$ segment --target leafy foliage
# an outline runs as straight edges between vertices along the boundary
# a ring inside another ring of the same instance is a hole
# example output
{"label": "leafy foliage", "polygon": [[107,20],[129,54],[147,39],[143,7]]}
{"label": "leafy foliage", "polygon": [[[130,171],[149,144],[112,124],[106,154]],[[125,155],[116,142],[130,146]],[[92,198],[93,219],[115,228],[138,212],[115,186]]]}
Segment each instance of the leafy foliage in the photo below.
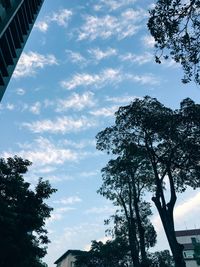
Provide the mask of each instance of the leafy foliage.
{"label": "leafy foliage", "polygon": [[157,0],[154,8],[150,12],[150,17],[148,23],[148,27],[152,36],[153,36],[156,42],[157,53],[156,56],[156,62],[161,63],[162,58],[167,60],[169,56],[174,60],[182,65],[185,74],[182,80],[185,83],[189,83],[193,77],[196,83],[200,84],[200,38],[200,0],[190,0],[186,1],[180,0]]}
{"label": "leafy foliage", "polygon": [[30,184],[24,181],[23,175],[26,174],[31,163],[16,156],[14,158],[0,159],[0,238],[0,266],[5,267],[15,266],[20,267],[43,267],[47,266],[40,260],[46,255],[46,246],[49,242],[47,235],[47,231],[44,227],[46,219],[50,217],[51,208],[43,201],[49,198],[52,193],[56,191],[56,190],[52,188],[48,181],[44,181],[40,178],[34,191],[30,189]]}
{"label": "leafy foliage", "polygon": [[200,265],[200,242],[195,242],[197,243],[193,243],[194,247],[194,258],[196,259],[197,265]]}
{"label": "leafy foliage", "polygon": [[117,238],[116,239],[107,241],[104,245],[102,241],[92,241],[92,243],[90,251],[85,253],[78,256],[77,255],[77,260],[75,264],[76,267],[114,267],[112,266],[121,267],[127,267],[129,262],[128,249],[126,242],[125,243],[123,239]]}
{"label": "leafy foliage", "polygon": [[174,264],[172,256],[171,256],[169,251],[168,250],[165,250],[161,251],[156,251],[156,252],[151,254],[151,262],[150,267],[174,267]]}

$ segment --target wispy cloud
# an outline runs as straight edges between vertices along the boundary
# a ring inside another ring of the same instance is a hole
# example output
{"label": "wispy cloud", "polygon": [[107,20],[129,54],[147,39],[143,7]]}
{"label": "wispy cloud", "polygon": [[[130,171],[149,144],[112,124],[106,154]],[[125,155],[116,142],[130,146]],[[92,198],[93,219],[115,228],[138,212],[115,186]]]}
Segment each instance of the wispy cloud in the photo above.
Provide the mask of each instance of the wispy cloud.
{"label": "wispy cloud", "polygon": [[120,55],[120,59],[123,61],[126,61],[132,63],[137,63],[135,64],[141,65],[151,62],[154,60],[154,55],[148,52],[146,52],[142,55],[138,55],[131,53],[127,53],[123,55]]}
{"label": "wispy cloud", "polygon": [[51,143],[47,138],[43,138],[41,137],[37,139],[32,143],[24,146],[24,149],[20,149],[22,150],[15,152],[17,151],[4,152],[2,156],[6,158],[10,156],[18,155],[33,162],[34,167],[37,166],[42,166],[52,164],[62,164],[67,161],[71,161],[72,162],[77,160],[79,155],[75,152],[60,145],[58,145]]}
{"label": "wispy cloud", "polygon": [[31,131],[35,133],[42,133],[47,132],[56,134],[57,133],[65,134],[65,133],[78,131],[90,128],[95,126],[95,122],[83,116],[77,119],[71,117],[63,116],[64,117],[59,117],[54,120],[46,119],[48,120],[41,120],[35,121],[31,123],[27,122],[28,123],[23,123],[22,126],[27,128]]}
{"label": "wispy cloud", "polygon": [[157,85],[161,82],[160,81],[157,77],[152,74],[135,75],[133,74],[127,74],[127,79],[132,80],[134,82],[141,83],[139,84],[146,85],[146,84],[153,85]]}
{"label": "wispy cloud", "polygon": [[93,93],[88,91],[88,92],[83,93],[82,95],[80,94],[74,93],[69,97],[66,99],[58,100],[57,105],[56,111],[58,112],[62,112],[68,110],[68,109],[77,110],[79,111],[82,110],[87,107],[93,107],[95,104],[94,95]]}
{"label": "wispy cloud", "polygon": [[34,115],[39,115],[40,113],[41,107],[41,103],[38,101],[36,102],[31,106],[30,107],[29,109],[31,113],[36,114]]}
{"label": "wispy cloud", "polygon": [[47,220],[47,224],[57,221],[58,221],[64,218],[64,214],[73,210],[75,210],[75,208],[73,207],[62,207],[58,208],[54,209],[55,210],[51,213],[51,217]]}
{"label": "wispy cloud", "polygon": [[122,39],[133,36],[137,31],[141,28],[142,22],[147,15],[145,11],[141,9],[140,10],[128,9],[126,11],[122,12],[120,16],[116,17],[116,16],[107,15],[103,17],[99,17],[90,15],[85,16],[85,23],[80,29],[78,40],[86,40],[84,39],[94,40],[98,38],[107,39],[114,36],[118,39]]}
{"label": "wispy cloud", "polygon": [[55,56],[51,54],[49,55],[43,55],[36,52],[31,52],[33,51],[27,53],[23,53],[19,60],[19,61],[13,75],[14,78],[19,78],[27,76],[31,76],[36,74],[37,70],[42,69],[46,66],[58,65],[56,64],[58,64]]}
{"label": "wispy cloud", "polygon": [[80,140],[82,141],[75,142],[71,140],[64,140],[64,142],[67,146],[72,147],[76,149],[82,149],[88,147],[95,147],[96,145],[96,141],[94,140],[84,139],[86,140]]}
{"label": "wispy cloud", "polygon": [[66,50],[66,52],[70,61],[73,63],[78,63],[78,64],[82,63],[83,64],[87,64],[87,59],[78,52],[75,52],[71,50]]}
{"label": "wispy cloud", "polygon": [[135,96],[127,95],[123,95],[118,97],[113,97],[107,96],[105,100],[109,102],[121,104],[127,104],[134,100],[135,99],[139,97]]}
{"label": "wispy cloud", "polygon": [[53,12],[51,15],[47,16],[42,20],[36,23],[34,27],[41,31],[42,32],[46,32],[48,30],[50,23],[54,22],[61,26],[62,26],[66,27],[73,14],[71,10],[66,9],[62,9],[57,12]]}
{"label": "wispy cloud", "polygon": [[85,213],[88,214],[110,214],[112,215],[115,210],[115,208],[113,207],[107,206],[103,206],[105,207],[94,207],[86,210]]}
{"label": "wispy cloud", "polygon": [[[192,217],[196,218],[196,213],[197,215],[200,211],[200,205],[199,207],[200,199],[200,192],[197,193],[192,197],[189,198],[185,201],[175,207],[174,214],[176,225],[178,225],[180,221],[181,222],[186,221],[190,219],[190,221]],[[157,231],[160,231],[162,229],[162,225],[159,217],[158,215],[154,217],[152,221]],[[191,221],[191,223],[190,224],[194,222],[195,224],[195,221]],[[194,227],[193,224],[192,227]]]}
{"label": "wispy cloud", "polygon": [[17,88],[16,91],[17,95],[21,95],[21,96],[25,94],[26,92],[26,90],[22,88]]}
{"label": "wispy cloud", "polygon": [[99,61],[106,58],[116,55],[117,55],[117,50],[113,48],[109,48],[106,50],[104,50],[104,51],[99,48],[96,48],[92,49],[88,50],[88,51],[95,60]]}
{"label": "wispy cloud", "polygon": [[114,106],[110,107],[104,107],[96,110],[90,111],[90,115],[91,114],[95,116],[111,117],[113,117],[115,112],[118,110],[118,106]]}
{"label": "wispy cloud", "polygon": [[81,86],[85,87],[88,86],[92,86],[96,88],[100,88],[110,84],[115,85],[116,85],[123,81],[127,80],[140,83],[143,84],[149,84],[154,85],[159,83],[159,80],[154,75],[150,74],[139,75],[135,74],[126,73],[119,69],[118,69],[109,68],[104,70],[97,74],[81,73],[75,74],[71,79],[64,81],[61,82],[61,86],[67,89],[67,90],[71,90]]}
{"label": "wispy cloud", "polygon": [[141,40],[143,45],[148,48],[153,48],[155,44],[155,41],[153,37],[149,35],[146,35],[142,37]]}
{"label": "wispy cloud", "polygon": [[104,70],[98,74],[91,74],[85,73],[75,74],[72,78],[71,80],[63,81],[61,82],[61,86],[62,86],[67,89],[70,90],[74,89],[79,86],[88,86],[92,85],[96,87],[101,87],[105,85],[105,84],[109,84],[118,83],[122,78],[119,69],[115,69],[109,68]]}
{"label": "wispy cloud", "polygon": [[80,197],[76,196],[70,196],[72,197],[67,197],[59,199],[60,200],[55,200],[54,203],[59,204],[69,205],[73,205],[73,204],[82,202],[82,199]]}
{"label": "wispy cloud", "polygon": [[100,0],[99,3],[100,4],[95,5],[94,8],[96,11],[103,9],[101,8],[109,8],[111,10],[115,10],[124,6],[126,6],[134,3],[136,1],[134,0]]}
{"label": "wispy cloud", "polygon": [[40,21],[38,22],[33,26],[42,32],[46,32],[48,30],[49,24],[49,20],[47,21]]}

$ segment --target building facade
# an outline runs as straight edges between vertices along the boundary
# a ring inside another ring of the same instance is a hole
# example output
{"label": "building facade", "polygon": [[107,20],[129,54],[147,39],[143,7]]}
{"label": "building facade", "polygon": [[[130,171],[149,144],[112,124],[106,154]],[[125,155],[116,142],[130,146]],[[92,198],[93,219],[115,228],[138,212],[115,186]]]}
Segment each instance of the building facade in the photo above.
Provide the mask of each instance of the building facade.
{"label": "building facade", "polygon": [[193,229],[189,230],[186,230],[176,231],[176,235],[177,241],[181,244],[183,244],[184,248],[183,253],[184,259],[186,263],[186,267],[199,267],[200,265],[197,264],[197,260],[194,256],[194,249],[197,244],[199,244],[200,246],[200,229]]}
{"label": "building facade", "polygon": [[56,264],[56,267],[75,267],[76,256],[81,255],[79,254],[86,253],[80,250],[69,250],[65,252],[60,258],[56,260],[54,264]]}
{"label": "building facade", "polygon": [[44,0],[0,0],[0,102],[2,98],[12,74],[26,42],[39,12]]}

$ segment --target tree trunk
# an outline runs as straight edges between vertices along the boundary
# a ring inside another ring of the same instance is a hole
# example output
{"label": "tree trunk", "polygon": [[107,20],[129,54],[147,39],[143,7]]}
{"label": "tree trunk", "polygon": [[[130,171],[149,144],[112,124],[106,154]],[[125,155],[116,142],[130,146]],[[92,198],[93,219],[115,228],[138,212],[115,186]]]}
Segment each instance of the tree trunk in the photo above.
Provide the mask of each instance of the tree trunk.
{"label": "tree trunk", "polygon": [[133,263],[134,267],[140,267],[139,259],[139,255],[137,241],[136,231],[135,224],[133,221],[132,217],[131,220],[130,218],[131,222],[129,226],[129,242],[130,246],[131,256]]}
{"label": "tree trunk", "polygon": [[138,229],[139,235],[139,240],[141,256],[141,267],[148,267],[149,265],[147,261],[147,256],[145,248],[145,230],[143,226],[142,225],[139,209],[138,205],[138,201],[137,201],[134,196],[134,204],[135,212],[137,220]]}
{"label": "tree trunk", "polygon": [[186,267],[186,264],[183,257],[183,245],[179,244],[177,241],[175,234],[174,224],[173,213],[171,210],[166,208],[166,206],[164,207],[162,207],[160,202],[159,199],[155,198],[152,198],[156,206],[160,216],[164,229],[170,248],[172,253],[175,264],[175,267]]}

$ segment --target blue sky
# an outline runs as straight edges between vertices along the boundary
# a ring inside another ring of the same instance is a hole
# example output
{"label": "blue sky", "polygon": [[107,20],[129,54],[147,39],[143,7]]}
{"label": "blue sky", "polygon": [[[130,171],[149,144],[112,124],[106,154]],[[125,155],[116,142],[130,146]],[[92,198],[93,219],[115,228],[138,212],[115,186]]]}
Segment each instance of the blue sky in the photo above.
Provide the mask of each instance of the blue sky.
{"label": "blue sky", "polygon": [[[153,62],[154,43],[147,30],[146,25],[148,14],[148,10],[152,5],[152,1],[146,0],[77,0],[69,1],[59,0],[55,1],[46,0],[43,6],[7,89],[0,106],[1,134],[1,157],[7,157],[16,154],[32,161],[33,164],[26,179],[34,185],[39,177],[49,179],[53,186],[58,189],[48,203],[55,208],[47,225],[51,241],[45,261],[52,267],[54,261],[69,249],[87,249],[91,240],[105,240],[103,220],[113,214],[114,210],[111,204],[102,197],[95,193],[101,183],[100,169],[105,166],[108,156],[95,150],[95,137],[98,132],[114,123],[114,112],[121,106],[127,104],[136,97],[142,97],[146,95],[157,97],[159,101],[172,108],[178,108],[180,101],[186,97],[190,97],[199,103],[200,88],[193,83],[185,85],[181,84],[182,71],[175,63],[170,60],[160,65]],[[200,191],[188,191],[180,197],[175,212],[177,229],[200,227],[196,214],[200,212]],[[159,237],[159,249],[168,247],[155,210],[153,220],[157,229]]]}

